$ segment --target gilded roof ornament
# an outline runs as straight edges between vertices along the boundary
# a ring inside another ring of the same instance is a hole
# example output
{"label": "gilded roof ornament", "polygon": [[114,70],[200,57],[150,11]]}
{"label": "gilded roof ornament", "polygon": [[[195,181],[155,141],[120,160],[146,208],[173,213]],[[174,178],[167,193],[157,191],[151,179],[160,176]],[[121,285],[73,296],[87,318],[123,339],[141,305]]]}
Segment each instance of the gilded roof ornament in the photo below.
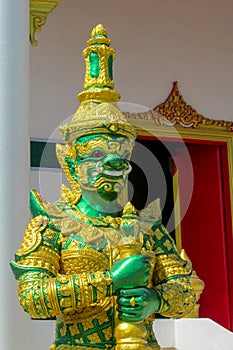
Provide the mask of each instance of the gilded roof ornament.
{"label": "gilded roof ornament", "polygon": [[232,121],[216,120],[205,117],[197,112],[191,105],[187,104],[180,92],[178,88],[178,82],[174,82],[173,87],[166,101],[156,107],[151,111],[147,112],[149,113],[151,112],[156,113],[164,119],[163,123],[167,125],[179,124],[184,127],[193,127],[191,128],[206,127],[221,128],[227,131],[233,131],[233,125]]}
{"label": "gilded roof ornament", "polygon": [[203,116],[198,113],[192,106],[188,105],[179,91],[177,82],[173,82],[173,88],[171,92],[166,101],[155,108],[155,111],[164,117],[164,118],[171,123],[178,123],[184,126],[188,127],[192,126],[194,128],[198,126],[203,118]]}
{"label": "gilded roof ornament", "polygon": [[153,121],[154,125],[159,126],[164,126],[162,125],[171,126],[178,125],[185,128],[191,128],[195,129],[200,128],[214,128],[218,130],[223,130],[233,132],[233,122],[231,121],[218,120],[212,119],[205,117],[197,112],[197,110],[187,103],[181,94],[178,87],[178,81],[173,82],[173,86],[171,91],[169,95],[165,101],[147,112],[137,113],[124,112],[124,116],[129,120],[137,120]]}
{"label": "gilded roof ornament", "polygon": [[30,0],[30,39],[32,46],[37,46],[38,42],[35,38],[35,33],[41,31],[41,27],[46,23],[47,19],[48,16],[55,7],[59,4],[60,0]]}

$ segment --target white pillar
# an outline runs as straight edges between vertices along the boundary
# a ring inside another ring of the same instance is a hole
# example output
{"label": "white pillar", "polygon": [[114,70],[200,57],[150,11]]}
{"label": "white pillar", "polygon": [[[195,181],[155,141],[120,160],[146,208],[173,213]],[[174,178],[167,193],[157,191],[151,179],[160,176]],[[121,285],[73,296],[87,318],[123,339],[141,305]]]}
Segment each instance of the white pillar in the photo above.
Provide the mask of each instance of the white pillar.
{"label": "white pillar", "polygon": [[9,267],[9,261],[14,257],[14,252],[18,249],[28,218],[29,163],[29,112],[28,108],[29,92],[29,33],[29,0],[0,0],[0,277],[0,349],[5,350],[21,349],[30,350],[30,318],[22,312],[17,301],[16,286],[13,276]]}

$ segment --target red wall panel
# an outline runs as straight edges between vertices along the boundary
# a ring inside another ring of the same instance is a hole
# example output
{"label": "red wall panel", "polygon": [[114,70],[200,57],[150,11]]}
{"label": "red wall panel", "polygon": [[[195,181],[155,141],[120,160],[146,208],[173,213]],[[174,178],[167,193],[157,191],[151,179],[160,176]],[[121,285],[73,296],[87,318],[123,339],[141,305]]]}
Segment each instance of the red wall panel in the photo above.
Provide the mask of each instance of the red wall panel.
{"label": "red wall panel", "polygon": [[[182,240],[182,244],[193,264],[193,266],[199,276],[205,283],[205,287],[200,300],[200,317],[209,317],[227,328],[231,329],[230,306],[230,291],[229,276],[230,270],[227,251],[227,237],[224,194],[223,167],[222,149],[220,145],[210,145],[197,144],[193,145],[187,145],[189,150],[193,166],[194,178],[194,183],[191,201],[188,210],[181,223]],[[185,188],[188,184],[188,180],[185,173],[185,166],[182,159],[182,149],[181,153],[178,157],[178,169],[179,173],[181,212],[185,197]]]}

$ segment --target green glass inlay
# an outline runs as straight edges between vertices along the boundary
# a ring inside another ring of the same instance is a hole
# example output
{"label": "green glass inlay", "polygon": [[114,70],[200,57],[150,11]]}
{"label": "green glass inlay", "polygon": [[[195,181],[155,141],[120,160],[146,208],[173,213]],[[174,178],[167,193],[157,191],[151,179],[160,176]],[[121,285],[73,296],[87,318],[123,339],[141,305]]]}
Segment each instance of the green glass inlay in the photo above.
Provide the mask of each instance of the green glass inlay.
{"label": "green glass inlay", "polygon": [[89,90],[87,91],[99,89],[110,88],[106,85],[101,85],[103,86],[90,86],[92,87],[85,89],[87,90]]}
{"label": "green glass inlay", "polygon": [[99,38],[103,37],[103,36],[107,38],[107,35],[106,35],[102,33],[103,34],[98,34],[93,37],[95,38]]}
{"label": "green glass inlay", "polygon": [[98,53],[94,52],[91,51],[89,56],[90,64],[90,76],[93,78],[97,78],[99,76],[100,72],[100,61]]}
{"label": "green glass inlay", "polygon": [[113,66],[113,56],[111,56],[113,55],[109,56],[108,61],[108,74],[110,79],[112,80],[113,78],[113,68],[112,70]]}

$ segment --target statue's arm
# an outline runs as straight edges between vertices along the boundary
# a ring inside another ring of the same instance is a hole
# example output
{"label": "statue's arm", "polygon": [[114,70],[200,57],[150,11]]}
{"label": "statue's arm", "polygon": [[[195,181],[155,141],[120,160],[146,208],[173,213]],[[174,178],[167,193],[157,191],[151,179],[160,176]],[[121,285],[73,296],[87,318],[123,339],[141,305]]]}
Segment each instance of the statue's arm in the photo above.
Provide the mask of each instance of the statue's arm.
{"label": "statue's arm", "polygon": [[182,259],[178,253],[173,240],[172,239],[165,228],[160,223],[153,231],[154,250],[156,255],[156,260],[153,277],[153,287],[160,297],[160,306],[158,313],[166,317],[179,318],[184,316],[190,312],[195,307],[196,299],[195,293],[190,283],[190,277],[192,273],[192,268],[190,264]]}
{"label": "statue's arm", "polygon": [[[155,254],[155,264],[152,265],[153,269],[150,275],[149,284],[146,288],[138,281],[138,285],[132,288],[123,287],[118,293],[117,298],[117,307],[119,319],[124,322],[139,322],[151,315],[157,313],[165,317],[178,318],[182,317],[191,312],[195,305],[196,301],[196,297],[193,289],[190,283],[190,278],[192,271],[190,264],[179,256],[174,243],[167,231],[162,225],[159,219],[152,228],[144,234],[144,246],[146,255],[149,247]],[[149,277],[149,274],[144,271],[145,276]],[[132,272],[135,270],[132,267]]]}
{"label": "statue's arm", "polygon": [[67,275],[60,274],[60,247],[62,238],[60,232],[54,227],[50,225],[48,217],[40,215],[32,219],[29,224],[19,251],[15,254],[15,261],[11,263],[12,270],[18,282],[18,293],[19,301],[23,309],[33,317],[41,319],[52,318],[62,313],[72,313],[85,307],[99,302],[110,294],[112,281],[108,271],[87,274],[87,273]]}

